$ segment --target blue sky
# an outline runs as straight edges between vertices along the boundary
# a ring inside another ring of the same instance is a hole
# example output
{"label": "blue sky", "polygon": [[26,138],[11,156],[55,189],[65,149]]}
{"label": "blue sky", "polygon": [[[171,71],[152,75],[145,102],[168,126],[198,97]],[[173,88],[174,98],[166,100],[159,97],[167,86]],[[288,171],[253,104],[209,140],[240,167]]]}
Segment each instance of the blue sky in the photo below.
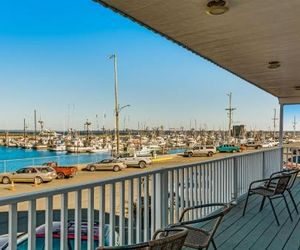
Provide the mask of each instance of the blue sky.
{"label": "blue sky", "polygon": [[[227,121],[225,110],[228,101],[226,93],[233,92],[233,104],[236,108],[233,121],[237,124],[246,124],[249,129],[267,129],[272,126],[273,109],[278,107],[277,99],[188,51],[89,0],[66,0],[40,1],[34,0],[20,1],[1,0],[0,13],[0,72],[1,94],[0,102],[1,108],[0,129],[22,129],[23,118],[27,118],[29,128],[33,128],[33,110],[37,109],[38,114],[45,122],[46,128],[63,129],[68,125],[81,130],[87,118],[96,126],[96,115],[98,115],[98,126],[113,127],[114,94],[113,89],[113,63],[107,56],[113,53],[118,53],[120,105],[130,104],[131,107],[124,109],[121,114],[121,127],[124,127],[124,117],[126,122],[126,127],[137,128],[138,122],[150,127],[162,125],[166,127],[184,127],[189,128],[190,120],[197,120],[198,125],[217,129],[226,127]],[[293,117],[300,110],[294,107],[288,107],[285,128],[291,129]]]}

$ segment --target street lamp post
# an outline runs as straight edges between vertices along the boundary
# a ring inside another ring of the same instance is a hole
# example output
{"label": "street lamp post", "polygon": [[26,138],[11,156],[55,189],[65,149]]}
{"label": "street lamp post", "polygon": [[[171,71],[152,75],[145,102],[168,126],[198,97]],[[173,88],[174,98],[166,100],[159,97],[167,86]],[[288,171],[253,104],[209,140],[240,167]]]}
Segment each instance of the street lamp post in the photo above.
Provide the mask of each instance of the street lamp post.
{"label": "street lamp post", "polygon": [[114,61],[114,81],[115,99],[115,137],[117,141],[117,155],[119,155],[120,149],[120,144],[119,127],[119,114],[122,109],[126,107],[127,107],[131,106],[129,105],[122,106],[120,109],[118,102],[118,85],[117,66],[117,56],[118,55],[114,54],[110,56],[109,55],[109,59],[113,59]]}

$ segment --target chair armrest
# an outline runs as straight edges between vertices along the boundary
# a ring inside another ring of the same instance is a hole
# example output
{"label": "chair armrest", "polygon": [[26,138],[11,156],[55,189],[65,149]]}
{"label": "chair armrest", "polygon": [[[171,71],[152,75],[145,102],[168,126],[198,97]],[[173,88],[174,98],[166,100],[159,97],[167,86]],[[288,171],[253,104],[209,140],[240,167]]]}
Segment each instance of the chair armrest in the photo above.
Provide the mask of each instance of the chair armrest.
{"label": "chair armrest", "polygon": [[216,206],[220,206],[224,208],[224,211],[217,213],[216,215],[208,216],[204,218],[199,219],[194,223],[202,222],[213,219],[218,216],[225,214],[226,210],[227,210],[233,206],[232,204],[216,203],[209,203],[211,204],[206,204],[194,206],[192,207],[186,208],[183,210],[179,219],[179,222],[183,222],[184,215],[189,211],[201,208],[211,207]]}

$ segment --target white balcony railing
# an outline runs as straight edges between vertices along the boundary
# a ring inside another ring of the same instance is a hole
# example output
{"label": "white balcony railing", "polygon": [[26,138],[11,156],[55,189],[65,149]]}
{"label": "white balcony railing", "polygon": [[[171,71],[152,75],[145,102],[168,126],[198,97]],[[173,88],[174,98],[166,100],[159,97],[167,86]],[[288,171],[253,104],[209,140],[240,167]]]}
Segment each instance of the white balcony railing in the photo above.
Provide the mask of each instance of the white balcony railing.
{"label": "white balcony railing", "polygon": [[[219,202],[230,202],[235,201],[246,192],[249,184],[254,180],[269,176],[272,172],[280,170],[281,166],[282,148],[267,150],[239,154],[224,158],[186,165],[152,170],[141,173],[77,185],[61,187],[55,189],[19,195],[0,199],[0,204],[2,211],[8,210],[8,223],[3,222],[1,228],[9,234],[9,245],[12,250],[17,248],[17,232],[28,232],[28,249],[32,250],[36,249],[35,229],[37,225],[45,224],[45,249],[52,249],[53,244],[52,231],[52,220],[61,220],[60,249],[68,249],[67,224],[69,220],[75,220],[75,228],[74,249],[81,249],[81,221],[87,221],[87,243],[88,249],[95,249],[94,239],[99,237],[99,244],[103,245],[105,241],[105,225],[109,224],[109,244],[129,244],[148,240],[155,230],[177,221],[182,210],[186,207],[204,203]],[[99,221],[99,232],[94,230],[94,220]],[[198,214],[192,214],[191,218]]]}

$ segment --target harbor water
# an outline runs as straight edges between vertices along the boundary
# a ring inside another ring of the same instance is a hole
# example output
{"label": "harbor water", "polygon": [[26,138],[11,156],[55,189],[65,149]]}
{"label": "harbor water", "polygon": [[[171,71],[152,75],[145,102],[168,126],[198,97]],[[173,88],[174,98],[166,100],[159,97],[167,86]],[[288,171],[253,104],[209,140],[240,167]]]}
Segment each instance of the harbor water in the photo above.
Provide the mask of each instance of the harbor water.
{"label": "harbor water", "polygon": [[[46,162],[55,161],[60,165],[65,166],[83,164],[100,161],[111,156],[110,152],[100,153],[90,153],[72,154],[68,154],[65,152],[56,152],[45,150],[24,149],[15,147],[8,147],[0,146],[0,172],[7,172],[14,171],[20,168],[28,166],[34,166],[41,165]],[[184,150],[176,149],[168,151],[168,154],[175,154],[183,152]]]}

